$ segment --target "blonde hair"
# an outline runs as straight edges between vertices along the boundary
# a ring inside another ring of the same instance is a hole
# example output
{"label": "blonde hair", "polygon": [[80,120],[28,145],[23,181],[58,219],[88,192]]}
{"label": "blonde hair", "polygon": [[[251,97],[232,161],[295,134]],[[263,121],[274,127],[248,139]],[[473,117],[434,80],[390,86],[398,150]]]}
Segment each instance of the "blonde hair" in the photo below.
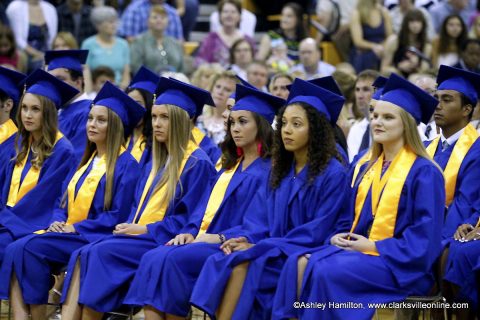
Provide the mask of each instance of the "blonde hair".
{"label": "blonde hair", "polygon": [[70,50],[74,50],[79,48],[77,40],[75,38],[72,33],[63,31],[58,33],[57,34],[52,43],[52,47],[53,49],[56,40],[58,39],[62,39],[69,48]]}
{"label": "blonde hair", "polygon": [[208,90],[211,84],[211,80],[207,87],[202,87],[201,84],[201,79],[205,73],[211,73],[212,75],[215,74],[223,72],[224,70],[220,64],[216,63],[212,63],[210,64],[206,63],[199,66],[193,74],[192,73],[191,80],[191,84],[206,90]]}
{"label": "blonde hair", "polygon": [[[110,210],[113,196],[114,172],[117,160],[122,146],[125,142],[124,135],[124,129],[123,124],[119,116],[115,112],[108,108],[107,109],[107,116],[108,114],[106,140],[107,150],[105,155],[106,159],[106,183],[104,201],[104,210]],[[96,144],[89,141],[77,170],[87,163],[96,150]]]}
{"label": "blonde hair", "polygon": [[[42,108],[42,124],[41,131],[42,133],[41,138],[36,147],[36,157],[32,157],[31,163],[34,168],[40,169],[45,161],[52,153],[55,144],[58,124],[57,110],[53,101],[46,97],[31,93],[38,99]],[[19,134],[16,135],[15,140],[16,159],[15,162],[18,166],[27,157],[31,143],[32,138],[32,134],[26,130],[21,119],[21,114],[24,95],[23,97],[22,95],[17,112],[16,118],[18,125],[18,130]],[[21,136],[21,143],[19,148],[18,143]]]}
{"label": "blonde hair", "polygon": [[154,138],[152,151],[153,155],[153,174],[157,174],[163,168],[164,171],[160,180],[154,189],[154,193],[159,190],[162,186],[167,185],[167,190],[162,196],[161,204],[167,203],[167,205],[174,199],[177,183],[180,183],[180,195],[183,191],[180,179],[180,168],[188,146],[189,141],[192,139],[191,134],[192,124],[188,114],[186,111],[174,105],[166,104],[169,122],[168,131],[168,139],[166,143],[157,142]]}
{"label": "blonde hair", "polygon": [[[402,108],[399,108],[400,112],[399,114],[404,128],[403,134],[404,144],[409,149],[418,156],[426,159],[431,161],[441,172],[442,170],[438,166],[432,159],[428,154],[418,132],[417,124],[414,118],[406,111]],[[368,171],[375,163],[383,152],[383,147],[380,143],[373,141],[370,151],[371,151],[371,157],[368,165],[363,172],[362,175]]]}
{"label": "blonde hair", "polygon": [[[215,74],[212,78],[212,80],[209,87],[206,91],[213,92],[214,87],[218,81],[224,79],[231,80],[235,82],[235,84],[239,83],[239,81],[234,72],[230,70],[227,70],[220,73]],[[214,113],[214,107],[212,106],[205,105],[203,109],[202,115],[205,116],[212,116]]]}

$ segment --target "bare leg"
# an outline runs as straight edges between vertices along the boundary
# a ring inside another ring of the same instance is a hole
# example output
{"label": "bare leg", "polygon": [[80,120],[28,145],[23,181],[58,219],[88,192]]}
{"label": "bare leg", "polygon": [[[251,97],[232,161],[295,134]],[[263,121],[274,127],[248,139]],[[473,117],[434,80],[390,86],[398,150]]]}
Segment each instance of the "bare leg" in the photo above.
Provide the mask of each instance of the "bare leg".
{"label": "bare leg", "polygon": [[46,315],[47,305],[43,304],[38,304],[36,305],[30,305],[31,316],[32,320],[42,320],[47,319]]}
{"label": "bare leg", "polygon": [[301,294],[302,285],[304,273],[308,262],[308,259],[304,256],[303,256],[298,259],[297,284],[297,299],[299,299]]}
{"label": "bare leg", "polygon": [[144,309],[145,320],[165,320],[165,314],[157,309],[156,309],[151,306],[145,306]]}
{"label": "bare leg", "polygon": [[24,320],[29,318],[29,310],[28,306],[24,303],[21,289],[16,276],[14,272],[12,275],[11,282],[10,301],[13,312],[14,320]]}
{"label": "bare leg", "polygon": [[61,318],[64,320],[80,320],[82,315],[82,307],[78,303],[79,296],[80,278],[80,265],[77,259],[77,261],[72,275],[70,286],[67,293],[67,296],[63,305],[62,306]]}
{"label": "bare leg", "polygon": [[240,264],[234,268],[228,282],[223,296],[222,301],[217,312],[217,318],[220,320],[231,319],[241,293],[248,269],[249,262],[245,262]]}
{"label": "bare leg", "polygon": [[61,293],[64,281],[65,275],[66,274],[62,272],[60,275],[55,275],[55,282],[54,287],[50,290],[49,295],[48,303],[46,311],[46,318],[50,318],[56,311],[60,303],[61,297]]}
{"label": "bare leg", "polygon": [[84,306],[82,312],[82,320],[101,320],[103,316],[103,313],[101,312],[96,311],[86,306]]}

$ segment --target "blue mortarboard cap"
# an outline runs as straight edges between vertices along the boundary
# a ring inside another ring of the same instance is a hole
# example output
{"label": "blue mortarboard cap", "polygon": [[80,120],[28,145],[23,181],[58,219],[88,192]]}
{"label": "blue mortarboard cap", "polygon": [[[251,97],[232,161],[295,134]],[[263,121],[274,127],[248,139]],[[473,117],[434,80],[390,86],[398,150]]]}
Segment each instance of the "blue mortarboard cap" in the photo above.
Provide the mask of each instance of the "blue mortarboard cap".
{"label": "blue mortarboard cap", "polygon": [[128,87],[132,89],[142,89],[154,94],[155,90],[160,79],[160,77],[152,71],[146,67],[142,66],[135,75],[130,83]]}
{"label": "blue mortarboard cap", "polygon": [[438,72],[437,81],[438,85],[437,90],[454,90],[459,92],[465,95],[475,106],[478,100],[478,97],[480,93],[480,74],[471,72],[465,70],[444,65],[441,65]]}
{"label": "blue mortarboard cap", "polygon": [[375,100],[379,100],[383,92],[383,88],[384,88],[388,80],[388,78],[382,76],[378,76],[373,83],[372,86],[376,88],[376,90],[373,94],[371,99]]}
{"label": "blue mortarboard cap", "polygon": [[158,105],[163,104],[169,104],[174,105],[186,111],[191,118],[202,113],[203,107],[206,104],[213,106],[215,105],[209,92],[205,90],[172,78],[168,78],[162,77],[157,86],[155,93],[157,97],[154,104]]}
{"label": "blue mortarboard cap", "polygon": [[302,102],[307,103],[326,116],[329,121],[333,124],[335,124],[345,101],[344,97],[307,81],[296,78],[290,88],[290,92],[287,100],[287,104],[291,104],[297,102]]}
{"label": "blue mortarboard cap", "polygon": [[309,82],[325,89],[338,95],[342,96],[342,93],[338,85],[335,80],[332,76],[325,76],[327,77],[323,77],[314,79],[307,81]]}
{"label": "blue mortarboard cap", "polygon": [[239,84],[236,84],[236,95],[237,99],[235,104],[232,109],[232,111],[245,110],[257,113],[262,116],[271,123],[273,122],[276,112],[280,108],[285,104],[285,100],[259,90],[255,88],[253,88]]}
{"label": "blue mortarboard cap", "polygon": [[87,50],[60,50],[52,51],[54,50],[45,52],[45,64],[48,65],[48,71],[53,70],[60,68],[64,68],[77,71],[81,73],[83,70],[82,65],[86,63],[87,58],[89,51]]}
{"label": "blue mortarboard cap", "polygon": [[15,104],[18,104],[22,91],[21,84],[25,79],[27,75],[4,67],[0,67],[0,90],[2,91],[9,97],[13,100]]}
{"label": "blue mortarboard cap", "polygon": [[77,89],[62,81],[58,79],[54,76],[43,70],[39,69],[35,71],[25,79],[26,93],[30,93],[35,94],[46,97],[53,101],[57,108],[61,107],[69,101],[76,95],[80,92]]}
{"label": "blue mortarboard cap", "polygon": [[103,86],[93,101],[93,104],[103,106],[109,108],[119,116],[124,126],[125,136],[128,136],[143,117],[147,109],[144,108],[120,89],[110,82],[107,81]]}
{"label": "blue mortarboard cap", "polygon": [[240,83],[243,85],[247,87],[254,88],[256,89],[256,87],[251,84],[247,81],[245,80],[241,77],[237,75],[236,74],[236,78],[240,81]]}
{"label": "blue mortarboard cap", "polygon": [[391,75],[383,89],[383,93],[379,100],[380,101],[387,101],[403,109],[413,116],[417,123],[422,122],[426,124],[429,122],[438,104],[439,101],[423,90],[407,80],[395,74],[391,74]]}

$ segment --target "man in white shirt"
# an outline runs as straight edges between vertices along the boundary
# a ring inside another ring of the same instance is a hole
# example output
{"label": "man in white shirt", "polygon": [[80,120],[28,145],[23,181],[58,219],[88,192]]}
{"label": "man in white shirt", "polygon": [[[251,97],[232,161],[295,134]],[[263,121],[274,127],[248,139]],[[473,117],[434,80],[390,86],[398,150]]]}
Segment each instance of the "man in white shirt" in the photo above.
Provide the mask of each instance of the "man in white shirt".
{"label": "man in white shirt", "polygon": [[293,74],[299,73],[304,74],[306,80],[311,80],[316,78],[328,76],[332,75],[336,68],[328,63],[321,61],[321,53],[317,42],[312,38],[306,38],[300,42],[299,47],[299,57],[300,63],[290,69],[290,73]]}
{"label": "man in white shirt", "polygon": [[355,86],[355,107],[364,115],[363,119],[356,122],[350,129],[347,140],[349,159],[350,163],[356,155],[361,151],[369,147],[371,143],[369,124],[369,108],[371,99],[374,92],[374,88],[372,85],[375,80],[379,75],[377,71],[371,70],[363,70],[358,76]]}

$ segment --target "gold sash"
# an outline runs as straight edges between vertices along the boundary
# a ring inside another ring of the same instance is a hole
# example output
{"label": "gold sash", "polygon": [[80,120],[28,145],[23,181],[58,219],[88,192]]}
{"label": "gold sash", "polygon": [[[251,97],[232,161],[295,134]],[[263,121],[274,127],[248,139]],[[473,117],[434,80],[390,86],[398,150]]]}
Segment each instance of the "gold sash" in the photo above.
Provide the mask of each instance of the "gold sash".
{"label": "gold sash", "polygon": [[[135,158],[137,162],[140,162],[141,159],[144,151],[145,149],[145,143],[143,143],[144,141],[145,140],[143,135],[141,135],[134,144],[131,150],[130,151],[131,155]],[[134,138],[133,133],[130,137],[129,141],[129,145]]]}
{"label": "gold sash", "polygon": [[[15,165],[12,175],[9,192],[7,203],[7,206],[12,207],[19,201],[30,191],[37,185],[41,169],[32,166],[28,171],[20,186],[21,176],[27,162],[31,147],[29,144],[27,155],[23,160],[21,164]],[[54,145],[64,136],[57,130],[56,140]]]}
{"label": "gold sash", "polygon": [[[372,167],[365,174],[358,188],[355,203],[355,218],[351,230],[353,234],[357,225],[368,193],[371,188],[372,196],[372,212],[374,219],[368,240],[377,241],[393,237],[401,193],[407,176],[417,157],[415,153],[404,147],[396,156],[383,176],[380,179],[384,157],[383,153]],[[363,252],[372,255],[378,255],[378,252]]]}
{"label": "gold sash", "polygon": [[0,144],[2,144],[3,143],[18,131],[17,127],[11,119],[7,120],[3,125],[0,126]]}
{"label": "gold sash", "polygon": [[[480,135],[471,124],[467,124],[463,133],[455,144],[444,172],[445,185],[446,189],[446,205],[449,206],[453,200],[455,193],[456,182],[458,173],[463,160],[471,147]],[[433,158],[437,149],[441,137],[438,137],[433,140],[427,148],[427,153]]]}
{"label": "gold sash", "polygon": [[236,165],[232,168],[223,172],[217,181],[210,195],[209,199],[203,219],[197,236],[205,233],[224,199],[226,191],[231,180],[234,174],[238,168],[241,162],[240,158]]}
{"label": "gold sash", "polygon": [[198,127],[194,126],[192,130],[192,135],[194,139],[196,144],[199,145],[205,136],[205,135]]}
{"label": "gold sash", "polygon": [[[146,183],[134,218],[133,223],[137,220],[138,215],[141,214],[138,224],[144,226],[148,224],[163,220],[165,214],[169,203],[161,203],[162,197],[160,196],[166,192],[167,185],[165,183],[161,188],[151,195],[142,213],[140,213],[142,207],[144,203],[146,197],[151,187],[156,187],[152,185],[155,176],[152,170]],[[193,141],[189,141],[184,157],[179,170],[179,176],[181,176],[186,163],[193,152],[199,148]]]}
{"label": "gold sash", "polygon": [[370,150],[364,154],[358,161],[355,167],[351,183],[351,187],[353,187],[361,167],[364,163],[368,162],[371,156],[371,152]]}
{"label": "gold sash", "polygon": [[[95,166],[93,167],[85,178],[77,193],[75,198],[75,193],[76,185],[95,157],[97,153],[95,152],[91,157],[87,163],[77,170],[73,177],[70,181],[67,188],[68,200],[68,218],[66,223],[70,225],[80,222],[86,219],[87,217],[96,192],[101,179],[106,173],[106,155],[103,155]],[[119,156],[126,150],[123,147],[120,149]]]}

